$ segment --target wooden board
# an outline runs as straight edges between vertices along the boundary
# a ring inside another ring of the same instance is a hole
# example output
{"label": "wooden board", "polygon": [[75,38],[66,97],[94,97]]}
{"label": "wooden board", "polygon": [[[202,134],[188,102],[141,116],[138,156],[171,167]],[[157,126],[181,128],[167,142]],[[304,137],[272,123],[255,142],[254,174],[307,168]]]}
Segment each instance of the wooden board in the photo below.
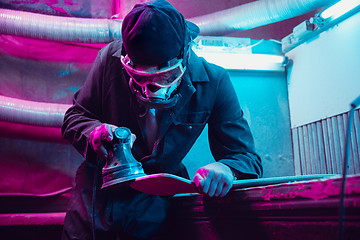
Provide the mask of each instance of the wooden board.
{"label": "wooden board", "polygon": [[[139,191],[154,195],[172,195],[184,193],[198,193],[197,188],[194,183],[189,180],[175,175],[164,173],[158,173],[144,176],[136,179],[129,183],[131,187]],[[327,174],[323,175],[314,175],[292,176],[265,178],[256,179],[235,180],[232,189],[247,188],[252,187],[261,186],[300,181],[314,180],[317,179],[333,177],[339,177],[339,175],[330,175]]]}

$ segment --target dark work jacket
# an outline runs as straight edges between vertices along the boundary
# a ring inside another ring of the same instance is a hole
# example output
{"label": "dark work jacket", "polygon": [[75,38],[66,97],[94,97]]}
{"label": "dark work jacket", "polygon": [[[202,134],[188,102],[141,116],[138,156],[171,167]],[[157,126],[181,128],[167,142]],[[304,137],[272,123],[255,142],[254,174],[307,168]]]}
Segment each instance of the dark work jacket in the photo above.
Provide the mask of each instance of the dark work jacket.
{"label": "dark work jacket", "polygon": [[[261,160],[255,152],[253,139],[248,125],[240,108],[237,96],[227,73],[223,68],[209,63],[192,52],[180,85],[177,90],[181,97],[173,108],[162,111],[159,120],[160,138],[156,141],[153,149],[148,149],[145,139],[144,122],[141,116],[144,112],[144,108],[138,103],[128,86],[129,78],[120,61],[122,41],[114,41],[100,51],[82,88],[75,94],[73,106],[66,112],[62,129],[63,134],[86,159],[84,163],[77,172],[75,195],[78,190],[82,195],[87,187],[90,193],[96,172],[87,169],[96,165],[97,159],[96,155],[88,144],[90,132],[102,123],[106,123],[129,128],[137,137],[132,149],[134,157],[141,162],[145,172],[149,174],[161,172],[176,174],[184,177],[188,177],[186,170],[181,162],[207,124],[210,148],[214,159],[227,165],[235,172],[238,178],[261,178],[262,172]],[[96,203],[101,206],[101,201],[109,202],[109,197],[98,196]],[[82,198],[78,197],[84,205],[90,204]],[[89,221],[89,215],[82,220]]]}

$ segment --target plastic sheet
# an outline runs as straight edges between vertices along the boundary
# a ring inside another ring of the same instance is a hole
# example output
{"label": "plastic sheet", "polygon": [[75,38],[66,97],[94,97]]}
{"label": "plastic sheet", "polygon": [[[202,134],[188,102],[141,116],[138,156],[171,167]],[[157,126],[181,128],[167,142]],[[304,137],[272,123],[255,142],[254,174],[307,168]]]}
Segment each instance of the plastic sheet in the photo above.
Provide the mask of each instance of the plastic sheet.
{"label": "plastic sheet", "polygon": [[[0,95],[26,100],[47,103],[71,104],[74,92],[81,87],[98,52],[103,45],[93,45],[53,42],[30,39],[12,36],[0,35]],[[68,187],[72,187],[75,171],[83,159],[75,149],[62,138],[59,127],[40,127],[2,121],[0,125],[0,152],[1,176],[0,192],[13,193],[45,193]]]}
{"label": "plastic sheet", "polygon": [[74,92],[82,85],[86,78],[88,72],[99,50],[103,45],[82,45],[43,41],[3,35],[0,38],[0,95],[33,101],[59,103],[71,103]]}

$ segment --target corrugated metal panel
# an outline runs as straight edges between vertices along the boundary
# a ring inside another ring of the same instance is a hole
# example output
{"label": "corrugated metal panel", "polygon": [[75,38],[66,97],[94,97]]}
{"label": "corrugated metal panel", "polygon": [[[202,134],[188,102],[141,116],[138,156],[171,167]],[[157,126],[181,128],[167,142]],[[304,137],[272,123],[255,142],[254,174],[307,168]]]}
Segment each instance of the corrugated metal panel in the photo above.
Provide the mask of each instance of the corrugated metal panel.
{"label": "corrugated metal panel", "polygon": [[[343,159],[345,147],[346,126],[349,113],[344,113],[292,129],[292,134],[294,158],[295,175],[317,174],[342,174]],[[348,168],[348,174],[359,174],[360,172],[360,109],[357,109],[354,114],[354,119],[352,127]]]}

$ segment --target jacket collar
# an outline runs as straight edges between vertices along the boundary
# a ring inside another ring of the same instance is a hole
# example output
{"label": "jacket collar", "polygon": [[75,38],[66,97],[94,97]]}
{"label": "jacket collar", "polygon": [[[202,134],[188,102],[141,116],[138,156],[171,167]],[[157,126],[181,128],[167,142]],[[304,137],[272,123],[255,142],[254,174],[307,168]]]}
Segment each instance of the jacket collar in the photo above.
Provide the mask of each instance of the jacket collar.
{"label": "jacket collar", "polygon": [[122,47],[121,47],[116,51],[114,52],[116,53],[112,53],[114,54],[111,56],[116,57],[120,59],[121,59],[121,57]]}
{"label": "jacket collar", "polygon": [[203,63],[203,59],[199,57],[191,50],[190,55],[189,61],[187,67],[189,74],[189,76],[192,82],[208,82],[209,80],[208,75],[204,67]]}

